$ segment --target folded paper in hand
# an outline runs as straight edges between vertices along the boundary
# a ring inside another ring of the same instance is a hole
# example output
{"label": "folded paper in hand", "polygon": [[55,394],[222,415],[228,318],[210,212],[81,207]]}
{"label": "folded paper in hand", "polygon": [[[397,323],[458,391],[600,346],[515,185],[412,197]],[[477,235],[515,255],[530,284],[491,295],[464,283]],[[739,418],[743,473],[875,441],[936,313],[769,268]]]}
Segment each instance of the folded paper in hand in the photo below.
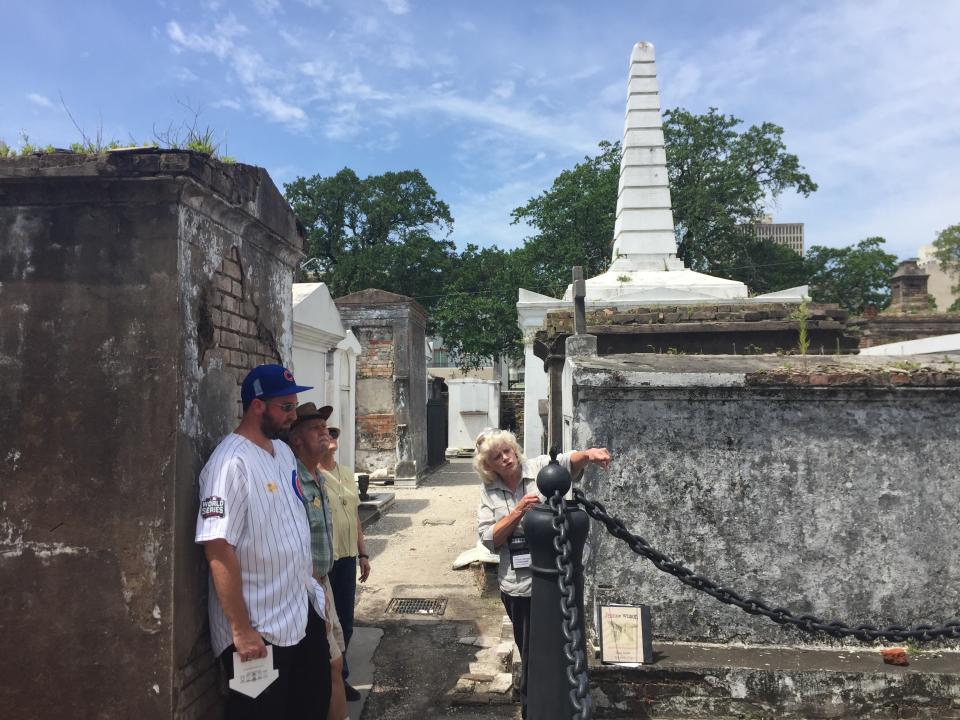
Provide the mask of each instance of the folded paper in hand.
{"label": "folded paper in hand", "polygon": [[257,697],[278,678],[279,674],[278,670],[274,668],[273,647],[267,644],[266,649],[267,653],[266,657],[253,659],[243,662],[237,652],[233,652],[233,659],[234,677],[228,681],[230,689],[253,698]]}

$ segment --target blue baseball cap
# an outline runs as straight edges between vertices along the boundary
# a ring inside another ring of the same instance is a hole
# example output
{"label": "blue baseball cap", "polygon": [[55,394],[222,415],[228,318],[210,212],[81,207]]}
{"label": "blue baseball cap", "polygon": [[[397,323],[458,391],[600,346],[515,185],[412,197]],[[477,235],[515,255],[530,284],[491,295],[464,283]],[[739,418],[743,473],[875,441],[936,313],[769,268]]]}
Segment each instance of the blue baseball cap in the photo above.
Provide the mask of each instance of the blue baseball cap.
{"label": "blue baseball cap", "polygon": [[250,371],[244,379],[241,388],[241,401],[245,410],[254,399],[260,399],[287,396],[314,389],[310,386],[303,386],[297,385],[291,372],[282,366],[274,364],[264,364],[256,367]]}

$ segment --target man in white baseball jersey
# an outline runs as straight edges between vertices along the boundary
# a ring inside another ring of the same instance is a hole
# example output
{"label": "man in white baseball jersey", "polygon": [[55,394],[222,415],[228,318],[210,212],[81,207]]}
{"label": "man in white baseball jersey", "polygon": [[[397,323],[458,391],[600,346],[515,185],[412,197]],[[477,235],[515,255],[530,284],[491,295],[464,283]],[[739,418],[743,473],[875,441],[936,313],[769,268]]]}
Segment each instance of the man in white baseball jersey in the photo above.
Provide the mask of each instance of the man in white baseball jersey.
{"label": "man in white baseball jersey", "polygon": [[326,718],[330,695],[329,651],[322,607],[318,607],[313,578],[309,525],[304,513],[296,459],[288,446],[277,439],[296,419],[296,393],[312,388],[297,385],[291,373],[280,365],[263,365],[253,369],[242,382],[241,397],[244,413],[239,426],[218,445],[200,475],[200,501],[195,540],[203,545],[210,569],[209,614],[213,650],[220,658],[228,678],[234,678],[234,651],[242,662],[267,655],[266,644],[272,645],[274,664],[280,676],[255,699],[231,690],[227,699],[226,720],[262,718]]}

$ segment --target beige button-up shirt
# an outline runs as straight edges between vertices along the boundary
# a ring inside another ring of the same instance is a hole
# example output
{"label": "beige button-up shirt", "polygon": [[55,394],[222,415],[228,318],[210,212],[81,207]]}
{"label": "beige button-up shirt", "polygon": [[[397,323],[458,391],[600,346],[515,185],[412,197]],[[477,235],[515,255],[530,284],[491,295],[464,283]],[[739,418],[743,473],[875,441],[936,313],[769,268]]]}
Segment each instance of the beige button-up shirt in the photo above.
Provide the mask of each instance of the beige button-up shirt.
{"label": "beige button-up shirt", "polygon": [[[509,549],[507,542],[496,549],[493,544],[493,526],[512,511],[524,495],[537,491],[536,477],[540,470],[551,462],[548,454],[525,460],[522,466],[522,480],[518,485],[516,491],[512,492],[498,477],[489,485],[484,484],[481,488],[478,512],[478,531],[480,540],[487,549],[499,556],[498,578],[501,591],[511,596],[526,597],[531,596],[531,570],[527,568],[512,569]],[[571,472],[570,459],[571,453],[564,453],[557,456],[558,463]],[[522,528],[518,525],[513,534],[522,534]]]}

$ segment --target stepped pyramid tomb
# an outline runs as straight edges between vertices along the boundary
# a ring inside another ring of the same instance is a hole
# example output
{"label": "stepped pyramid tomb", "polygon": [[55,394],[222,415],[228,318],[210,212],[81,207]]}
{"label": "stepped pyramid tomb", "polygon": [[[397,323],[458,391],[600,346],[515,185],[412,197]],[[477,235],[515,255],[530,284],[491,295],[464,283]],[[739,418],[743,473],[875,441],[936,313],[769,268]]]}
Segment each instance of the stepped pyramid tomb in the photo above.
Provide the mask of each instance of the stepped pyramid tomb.
{"label": "stepped pyramid tomb", "polygon": [[[654,47],[650,42],[640,42],[634,46],[631,54],[612,261],[608,271],[586,280],[586,306],[588,311],[609,308],[623,310],[632,307],[773,303],[799,304],[808,296],[806,286],[749,298],[747,285],[737,281],[715,277],[687,269],[678,257],[667,169]],[[571,285],[561,300],[523,289],[519,290],[518,321],[524,335],[525,349],[525,412],[524,449],[527,455],[542,452],[542,403],[548,397],[548,382],[542,355],[534,354],[534,335],[545,326],[547,312],[571,309],[573,293]]]}

